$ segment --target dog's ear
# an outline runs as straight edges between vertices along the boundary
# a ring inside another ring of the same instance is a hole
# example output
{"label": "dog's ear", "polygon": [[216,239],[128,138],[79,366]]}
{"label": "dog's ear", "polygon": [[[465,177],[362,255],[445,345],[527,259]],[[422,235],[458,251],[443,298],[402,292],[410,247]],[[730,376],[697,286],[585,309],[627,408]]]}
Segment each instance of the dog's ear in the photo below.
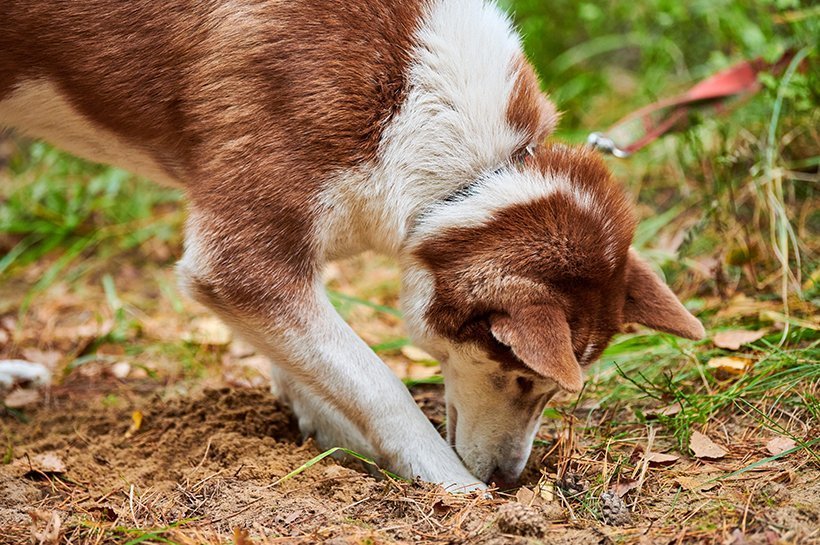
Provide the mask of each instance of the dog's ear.
{"label": "dog's ear", "polygon": [[685,308],[666,284],[653,272],[648,264],[642,260],[634,250],[629,249],[626,271],[627,290],[624,311],[624,323],[638,323],[656,330],[695,340],[704,339],[705,331],[701,323],[691,314]]}
{"label": "dog's ear", "polygon": [[583,386],[583,376],[581,368],[574,355],[569,326],[561,311],[555,308],[544,306],[528,306],[508,314],[493,315],[490,319],[490,331],[497,341],[509,347],[517,358],[537,373],[556,382],[562,388],[571,392],[579,392]]}

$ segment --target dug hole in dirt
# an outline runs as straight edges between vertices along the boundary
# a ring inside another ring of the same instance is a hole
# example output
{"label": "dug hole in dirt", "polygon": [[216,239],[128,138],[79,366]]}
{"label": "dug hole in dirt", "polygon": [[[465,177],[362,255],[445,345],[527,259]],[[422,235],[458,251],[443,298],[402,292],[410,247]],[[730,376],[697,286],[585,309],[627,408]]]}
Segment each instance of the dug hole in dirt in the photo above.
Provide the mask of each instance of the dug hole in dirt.
{"label": "dug hole in dirt", "polygon": [[[0,468],[0,543],[59,542],[127,542],[149,533],[181,543],[255,542],[327,543],[523,543],[549,535],[549,543],[602,543],[606,538],[594,529],[568,527],[563,511],[555,506],[517,504],[511,509],[509,499],[487,499],[472,495],[450,496],[434,486],[378,479],[355,467],[356,462],[325,459],[292,478],[277,484],[278,480],[323,452],[311,441],[303,442],[290,412],[265,390],[220,388],[182,396],[136,395],[125,406],[107,407],[102,399],[56,391],[43,406],[7,423],[18,459]],[[440,410],[436,392],[421,392],[419,402],[434,412]]]}
{"label": "dug hole in dirt", "polygon": [[[764,472],[691,489],[681,488],[681,471],[657,465],[645,481],[594,482],[602,474],[592,466],[583,474],[570,472],[556,482],[556,469],[573,459],[577,465],[596,458],[595,450],[559,435],[536,446],[520,489],[488,499],[478,495],[450,495],[433,485],[374,478],[356,461],[325,458],[292,477],[282,479],[323,453],[312,441],[303,442],[291,414],[265,389],[192,386],[190,391],[179,382],[161,386],[148,380],[119,382],[110,377],[88,382],[75,373],[24,412],[7,410],[2,419],[5,463],[0,464],[0,544],[174,543],[187,544],[319,543],[372,545],[385,543],[478,544],[552,544],[556,545],[710,543],[761,545],[817,543],[820,524],[820,480],[818,471],[786,465],[759,468]],[[416,387],[413,396],[435,425],[444,422],[441,386]],[[599,505],[587,509],[584,504],[604,489]],[[539,437],[549,438],[554,422],[545,424]],[[607,476],[612,474],[612,461],[599,460]],[[752,495],[765,497],[767,504],[748,503]]]}

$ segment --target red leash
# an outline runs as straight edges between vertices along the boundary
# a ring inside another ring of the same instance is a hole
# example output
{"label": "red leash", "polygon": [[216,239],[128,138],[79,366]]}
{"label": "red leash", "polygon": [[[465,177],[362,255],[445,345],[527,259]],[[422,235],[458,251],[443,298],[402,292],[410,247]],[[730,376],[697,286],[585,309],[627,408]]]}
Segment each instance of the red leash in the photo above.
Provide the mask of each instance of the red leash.
{"label": "red leash", "polygon": [[781,73],[793,59],[795,54],[794,50],[788,50],[775,63],[768,63],[761,58],[742,62],[715,74],[700,82],[683,94],[648,105],[624,117],[605,132],[597,132],[590,134],[588,141],[589,145],[619,158],[626,158],[672,130],[685,127],[689,111],[693,109],[711,108],[720,114],[730,110],[725,103],[730,99],[748,98],[759,92],[761,85],[757,76],[762,72]]}

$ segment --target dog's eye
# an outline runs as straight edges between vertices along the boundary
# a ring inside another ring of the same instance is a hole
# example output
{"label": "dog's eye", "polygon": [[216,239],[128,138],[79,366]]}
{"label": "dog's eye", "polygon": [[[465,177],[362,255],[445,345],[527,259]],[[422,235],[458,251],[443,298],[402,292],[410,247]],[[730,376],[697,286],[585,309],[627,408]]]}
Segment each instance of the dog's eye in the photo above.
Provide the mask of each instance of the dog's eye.
{"label": "dog's eye", "polygon": [[529,158],[533,156],[535,151],[535,146],[532,144],[530,144],[518,150],[513,154],[512,159],[513,163],[517,165],[521,165],[525,163]]}

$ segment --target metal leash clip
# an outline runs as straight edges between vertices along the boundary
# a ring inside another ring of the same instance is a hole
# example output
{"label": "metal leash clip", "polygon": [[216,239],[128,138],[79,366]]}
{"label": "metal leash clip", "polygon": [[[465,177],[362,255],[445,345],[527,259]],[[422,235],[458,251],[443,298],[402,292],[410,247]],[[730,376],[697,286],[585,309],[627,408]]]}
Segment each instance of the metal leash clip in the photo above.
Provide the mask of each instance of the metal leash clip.
{"label": "metal leash clip", "polygon": [[[689,114],[694,109],[711,109],[718,114],[724,113],[742,99],[749,98],[762,88],[757,75],[765,71],[775,74],[782,73],[795,57],[794,50],[787,50],[775,63],[768,63],[762,58],[741,62],[717,73],[700,82],[683,94],[653,103],[627,115],[605,132],[595,132],[589,135],[587,142],[589,146],[618,158],[627,158],[669,132],[683,128],[688,124]],[[732,105],[726,103],[733,99]]]}
{"label": "metal leash clip", "polygon": [[633,154],[618,147],[614,141],[603,133],[599,132],[593,132],[588,136],[587,143],[588,145],[605,153],[610,154],[617,158],[627,158]]}

